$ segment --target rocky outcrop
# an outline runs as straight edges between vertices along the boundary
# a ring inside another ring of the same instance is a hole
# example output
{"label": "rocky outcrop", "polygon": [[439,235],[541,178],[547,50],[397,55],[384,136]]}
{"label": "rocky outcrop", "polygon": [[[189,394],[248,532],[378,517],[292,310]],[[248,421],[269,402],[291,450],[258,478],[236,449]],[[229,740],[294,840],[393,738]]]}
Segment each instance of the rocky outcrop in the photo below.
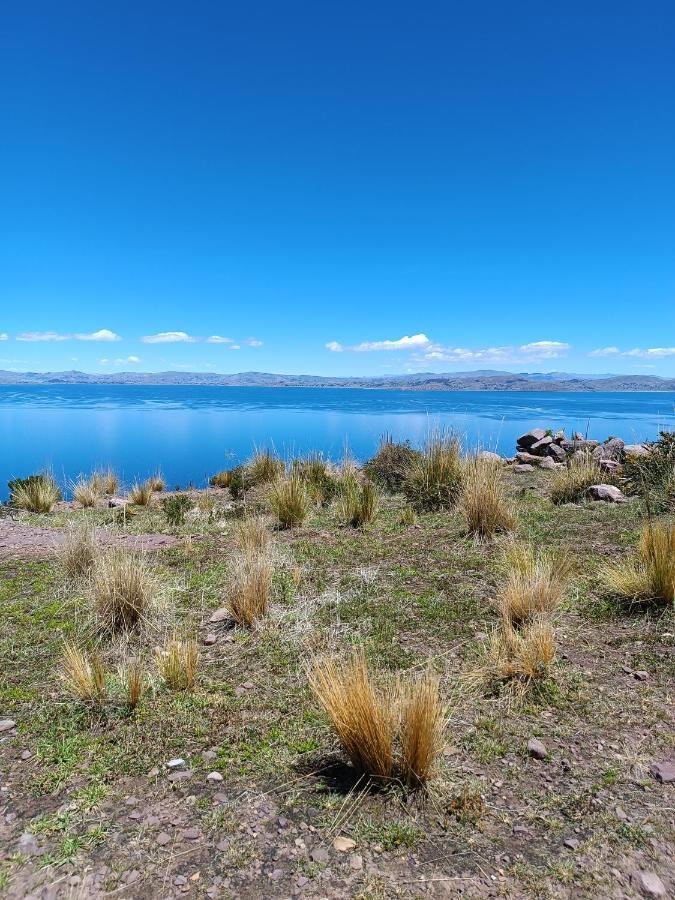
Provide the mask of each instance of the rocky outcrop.
{"label": "rocky outcrop", "polygon": [[554,463],[561,464],[572,458],[583,460],[589,453],[603,470],[611,474],[615,473],[627,457],[634,458],[649,454],[648,448],[642,444],[626,445],[624,441],[617,437],[611,437],[603,442],[587,438],[579,432],[574,432],[570,439],[563,430],[554,433],[539,428],[535,428],[517,438],[516,459],[519,464],[534,465],[540,464],[543,459],[551,459]]}

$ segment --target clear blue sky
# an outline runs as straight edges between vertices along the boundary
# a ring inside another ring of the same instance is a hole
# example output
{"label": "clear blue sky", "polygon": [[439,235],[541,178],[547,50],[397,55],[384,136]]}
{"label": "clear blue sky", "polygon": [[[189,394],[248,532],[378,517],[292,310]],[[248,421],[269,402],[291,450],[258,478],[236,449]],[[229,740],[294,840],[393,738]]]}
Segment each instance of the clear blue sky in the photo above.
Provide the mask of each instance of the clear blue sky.
{"label": "clear blue sky", "polygon": [[520,371],[636,372],[675,375],[675,6],[671,0],[580,2],[298,3],[26,2],[4,8],[0,52],[0,367],[20,369],[277,371],[291,373],[358,374],[498,368]]}

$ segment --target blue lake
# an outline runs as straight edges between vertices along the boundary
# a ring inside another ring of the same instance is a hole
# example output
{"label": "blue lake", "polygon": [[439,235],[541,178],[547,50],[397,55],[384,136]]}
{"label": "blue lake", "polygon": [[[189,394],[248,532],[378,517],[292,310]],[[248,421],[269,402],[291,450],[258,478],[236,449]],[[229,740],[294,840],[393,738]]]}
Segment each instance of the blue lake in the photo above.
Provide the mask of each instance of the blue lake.
{"label": "blue lake", "polygon": [[169,485],[203,484],[211,473],[245,459],[254,447],[273,446],[285,458],[316,449],[337,460],[343,456],[345,444],[360,461],[374,453],[383,432],[418,445],[433,426],[456,430],[468,446],[477,445],[511,455],[517,435],[534,426],[580,430],[599,440],[615,434],[630,442],[656,438],[659,429],[675,427],[675,393],[432,392],[337,389],[197,387],[193,386],[57,386],[0,386],[0,497],[6,497],[6,481],[49,467],[63,485],[101,465],[111,464],[127,483],[161,468]]}

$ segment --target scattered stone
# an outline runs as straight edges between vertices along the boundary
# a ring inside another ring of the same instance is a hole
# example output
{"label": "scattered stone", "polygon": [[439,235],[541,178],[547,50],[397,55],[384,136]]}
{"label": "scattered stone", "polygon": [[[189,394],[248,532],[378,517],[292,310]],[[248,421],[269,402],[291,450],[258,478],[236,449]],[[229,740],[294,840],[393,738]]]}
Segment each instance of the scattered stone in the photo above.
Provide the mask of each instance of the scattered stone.
{"label": "scattered stone", "polygon": [[566,848],[574,851],[578,848],[580,843],[578,839],[574,838],[566,838],[563,842],[563,844]]}
{"label": "scattered stone", "polygon": [[645,670],[637,670],[632,673],[634,678],[639,681],[645,681],[649,679],[649,673]]}
{"label": "scattered stone", "polygon": [[337,836],[333,842],[333,848],[339,852],[347,852],[353,849],[357,846],[356,842],[352,839],[341,836]]}
{"label": "scattered stone", "polygon": [[268,878],[273,881],[279,880],[283,875],[283,870],[278,868],[273,870],[273,871],[269,873]]}
{"label": "scattered stone", "polygon": [[216,845],[216,849],[220,852],[226,852],[229,850],[230,844],[229,840],[223,839]]}
{"label": "scattered stone", "polygon": [[208,646],[214,645],[217,641],[217,637],[214,633],[210,632],[205,635],[202,639],[203,645]]}
{"label": "scattered stone", "polygon": [[640,457],[649,456],[650,452],[648,448],[641,444],[632,444],[628,445],[625,445],[623,449],[626,456],[635,457]]}
{"label": "scattered stone", "polygon": [[210,617],[208,621],[210,623],[219,623],[227,621],[231,619],[231,615],[228,607],[221,607],[213,613]]}
{"label": "scattered stone", "polygon": [[40,854],[39,847],[35,836],[29,832],[24,832],[19,838],[17,842],[17,848],[19,853],[26,856],[32,856]]}
{"label": "scattered stone", "polygon": [[535,428],[517,438],[517,445],[522,448],[529,449],[535,444],[543,439],[546,435],[546,433],[543,429]]}
{"label": "scattered stone", "polygon": [[355,871],[360,871],[363,867],[363,857],[359,854],[354,853],[350,855],[349,862],[351,869]]}
{"label": "scattered stone", "polygon": [[203,760],[207,761],[211,761],[217,758],[217,752],[213,750],[207,750],[202,752],[202,756]]}
{"label": "scattered stone", "polygon": [[16,723],[14,720],[7,718],[9,719],[0,719],[0,733],[3,733],[12,729],[16,727]]}
{"label": "scattered stone", "polygon": [[500,464],[504,462],[503,458],[498,454],[491,451],[483,450],[478,453],[478,457],[482,459],[488,460]]}
{"label": "scattered stone", "polygon": [[556,463],[552,457],[548,456],[542,460],[540,464],[540,468],[548,470],[556,468]]}
{"label": "scattered stone", "polygon": [[675,782],[675,762],[668,760],[652,764],[650,768],[650,772],[654,778],[663,784],[667,784]]}
{"label": "scattered stone", "polygon": [[547,747],[539,740],[534,738],[528,739],[527,749],[530,756],[536,759],[541,760],[545,759],[547,755]]}
{"label": "scattered stone", "polygon": [[313,862],[323,864],[328,863],[329,857],[327,849],[323,847],[320,847],[310,852],[310,857]]}
{"label": "scattered stone", "polygon": [[194,773],[190,770],[185,770],[183,771],[175,771],[168,775],[168,781],[173,782],[178,782],[190,779]]}
{"label": "scattered stone", "polygon": [[514,471],[518,473],[526,473],[534,470],[532,464],[516,464],[514,467]]}
{"label": "scattered stone", "polygon": [[192,827],[187,829],[183,832],[182,836],[184,840],[197,840],[202,835],[197,827]]}
{"label": "scattered stone", "polygon": [[157,835],[156,840],[157,844],[161,846],[165,846],[170,843],[171,839],[170,835],[163,831]]}
{"label": "scattered stone", "polygon": [[115,508],[125,508],[130,505],[130,501],[128,499],[120,497],[112,497],[108,499],[108,508],[114,509]]}
{"label": "scattered stone", "polygon": [[657,874],[651,871],[643,870],[637,870],[632,873],[631,879],[636,888],[645,896],[655,898],[666,897],[666,889],[662,881]]}
{"label": "scattered stone", "polygon": [[222,782],[223,778],[222,774],[216,771],[213,771],[207,775],[207,781],[212,782]]}
{"label": "scattered stone", "polygon": [[613,485],[600,484],[589,487],[588,493],[591,499],[599,501],[621,503],[627,502],[626,498],[619,488]]}
{"label": "scattered stone", "polygon": [[527,464],[538,464],[541,462],[541,458],[533,455],[531,453],[523,451],[516,452],[516,458],[517,462]]}
{"label": "scattered stone", "polygon": [[30,750],[24,750],[20,756],[21,761],[25,761],[31,758],[33,754]]}
{"label": "scattered stone", "polygon": [[181,758],[175,758],[170,760],[165,764],[166,768],[173,769],[181,768],[186,765],[185,760]]}

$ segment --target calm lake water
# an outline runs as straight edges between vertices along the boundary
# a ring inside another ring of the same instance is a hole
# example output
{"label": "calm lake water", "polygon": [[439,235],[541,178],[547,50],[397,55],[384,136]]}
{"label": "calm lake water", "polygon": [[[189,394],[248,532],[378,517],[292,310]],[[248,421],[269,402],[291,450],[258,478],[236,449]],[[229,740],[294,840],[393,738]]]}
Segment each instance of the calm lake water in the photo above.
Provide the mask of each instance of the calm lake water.
{"label": "calm lake water", "polygon": [[432,426],[455,429],[470,447],[477,445],[511,455],[517,435],[534,426],[582,431],[599,440],[615,434],[631,442],[654,438],[660,428],[675,428],[675,393],[421,392],[347,389],[249,388],[70,385],[65,386],[0,386],[0,497],[6,497],[6,480],[50,468],[63,485],[98,466],[111,464],[126,483],[161,469],[170,485],[204,484],[212,472],[244,460],[254,448],[272,445],[285,458],[316,449],[335,459],[341,458],[346,444],[357,459],[362,460],[374,453],[383,432],[419,444]]}

